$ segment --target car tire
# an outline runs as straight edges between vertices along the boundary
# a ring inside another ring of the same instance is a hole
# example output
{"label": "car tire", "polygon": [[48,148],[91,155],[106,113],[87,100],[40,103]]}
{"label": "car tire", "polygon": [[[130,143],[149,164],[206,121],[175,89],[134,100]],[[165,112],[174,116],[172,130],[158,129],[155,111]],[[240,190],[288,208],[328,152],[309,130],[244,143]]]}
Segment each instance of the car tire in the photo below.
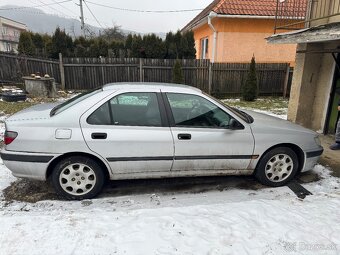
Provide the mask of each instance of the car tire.
{"label": "car tire", "polygon": [[53,170],[51,177],[52,184],[57,194],[58,195],[69,200],[75,200],[90,199],[94,197],[100,193],[103,187],[105,182],[105,178],[103,170],[100,166],[95,160],[81,156],[71,156],[73,157],[66,158],[57,163]]}
{"label": "car tire", "polygon": [[299,168],[299,163],[297,155],[293,150],[287,147],[277,147],[267,152],[260,160],[256,168],[255,172],[255,176],[259,182],[263,184],[268,186],[277,187],[282,186],[286,184],[294,178]]}

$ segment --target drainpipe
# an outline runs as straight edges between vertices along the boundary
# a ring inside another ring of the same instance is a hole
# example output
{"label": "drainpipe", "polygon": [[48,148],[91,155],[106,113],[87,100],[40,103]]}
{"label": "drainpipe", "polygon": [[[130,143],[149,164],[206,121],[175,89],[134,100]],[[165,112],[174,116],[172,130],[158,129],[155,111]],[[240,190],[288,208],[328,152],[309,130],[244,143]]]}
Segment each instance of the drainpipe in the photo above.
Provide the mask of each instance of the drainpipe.
{"label": "drainpipe", "polygon": [[217,31],[213,25],[211,21],[212,21],[212,19],[218,16],[216,12],[211,11],[208,16],[208,24],[211,29],[212,29],[213,33],[213,44],[212,53],[211,62],[214,63],[215,59],[216,50],[217,36]]}
{"label": "drainpipe", "polygon": [[209,66],[209,72],[208,89],[208,93],[211,94],[212,92],[212,88],[213,64],[215,60],[217,35],[217,31],[212,24],[211,20],[213,19],[211,18],[217,17],[217,14],[213,11],[209,13],[208,18],[208,24],[211,29],[212,29],[213,33],[213,40],[212,53],[211,60]]}

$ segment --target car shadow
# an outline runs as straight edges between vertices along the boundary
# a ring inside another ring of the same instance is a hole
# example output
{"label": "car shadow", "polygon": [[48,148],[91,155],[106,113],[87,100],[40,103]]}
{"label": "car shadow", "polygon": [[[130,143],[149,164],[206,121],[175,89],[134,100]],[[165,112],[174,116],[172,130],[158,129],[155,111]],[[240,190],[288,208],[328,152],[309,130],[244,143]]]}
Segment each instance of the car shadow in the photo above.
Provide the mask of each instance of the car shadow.
{"label": "car shadow", "polygon": [[[266,188],[266,186],[262,185],[252,176],[211,176],[209,177],[185,177],[177,178],[155,179],[118,180],[112,181],[108,181],[98,198],[102,198],[124,196],[143,194],[166,194],[171,195],[183,193],[186,194],[192,193],[190,194],[202,193],[212,191],[223,191],[233,189],[260,190]],[[46,200],[64,200],[57,196],[49,182],[36,181],[25,179],[18,179],[2,191],[5,202],[18,201],[33,203]],[[316,173],[310,172],[299,174],[299,176],[295,179],[301,184],[320,180],[320,177]]]}
{"label": "car shadow", "polygon": [[222,191],[235,188],[240,189],[257,190],[266,187],[259,183],[251,176],[217,176],[211,177],[185,177],[177,178],[155,179],[122,180],[114,181],[110,181],[106,186],[101,196],[102,197],[123,196],[141,194],[151,194],[155,193],[160,194],[170,194],[170,195],[182,193],[192,193],[190,194],[202,193],[210,191]]}

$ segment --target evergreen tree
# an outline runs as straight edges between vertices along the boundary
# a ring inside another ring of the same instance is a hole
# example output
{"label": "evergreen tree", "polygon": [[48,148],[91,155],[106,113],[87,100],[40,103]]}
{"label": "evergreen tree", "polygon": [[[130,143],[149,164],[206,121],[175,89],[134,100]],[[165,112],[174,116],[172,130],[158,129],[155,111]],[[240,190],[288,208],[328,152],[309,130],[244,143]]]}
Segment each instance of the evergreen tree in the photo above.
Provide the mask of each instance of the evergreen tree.
{"label": "evergreen tree", "polygon": [[19,53],[27,55],[34,55],[35,51],[35,48],[31,37],[31,33],[26,31],[22,31],[19,38],[18,51]]}
{"label": "evergreen tree", "polygon": [[195,59],[196,58],[196,54],[195,43],[194,35],[193,31],[189,31],[183,34],[183,39],[185,39],[187,46],[186,51],[184,53],[185,58],[191,59]]}
{"label": "evergreen tree", "polygon": [[195,44],[194,36],[193,32],[187,32],[183,34],[179,31],[178,31],[174,34],[171,32],[167,33],[165,41],[166,50],[166,54],[165,58],[170,59],[174,59],[176,58],[183,59],[185,58],[194,59],[196,55]]}
{"label": "evergreen tree", "polygon": [[132,49],[133,37],[131,34],[129,34],[126,39],[125,44],[125,49],[127,58],[128,57],[132,57],[131,54],[132,56],[132,51],[131,53]]}
{"label": "evergreen tree", "polygon": [[165,55],[165,46],[161,38],[158,37],[154,34],[149,34],[151,35],[147,35],[143,36],[143,47],[145,51],[145,57],[148,58],[156,58],[163,59]]}
{"label": "evergreen tree", "polygon": [[144,56],[143,52],[145,51],[143,47],[143,40],[141,36],[139,35],[134,35],[132,40],[131,47],[131,57],[139,58],[144,57]]}
{"label": "evergreen tree", "polygon": [[44,48],[44,44],[42,36],[38,33],[34,33],[34,35],[32,32],[31,36],[33,43],[35,47],[35,48],[40,49]]}
{"label": "evergreen tree", "polygon": [[50,35],[46,34],[45,33],[42,37],[43,43],[43,48],[42,52],[43,56],[47,57],[51,55],[52,53],[52,39]]}
{"label": "evergreen tree", "polygon": [[59,29],[61,28],[57,27],[52,37],[52,48],[51,57],[53,58],[57,58],[59,57],[59,53],[61,53],[65,56],[69,56],[72,52],[73,48],[73,42],[71,37],[64,32],[66,31]]}
{"label": "evergreen tree", "polygon": [[253,56],[251,60],[250,67],[246,80],[243,86],[242,87],[242,94],[243,100],[248,101],[253,101],[257,99],[258,93],[258,84],[257,80],[256,67],[255,56]]}
{"label": "evergreen tree", "polygon": [[166,34],[165,44],[166,48],[166,54],[165,58],[168,59],[176,59],[178,56],[177,51],[177,47],[175,43],[174,36],[175,35],[171,32],[170,32]]}
{"label": "evergreen tree", "polygon": [[184,82],[184,78],[181,64],[179,59],[176,59],[176,61],[174,65],[173,70],[172,82],[178,84],[183,84]]}

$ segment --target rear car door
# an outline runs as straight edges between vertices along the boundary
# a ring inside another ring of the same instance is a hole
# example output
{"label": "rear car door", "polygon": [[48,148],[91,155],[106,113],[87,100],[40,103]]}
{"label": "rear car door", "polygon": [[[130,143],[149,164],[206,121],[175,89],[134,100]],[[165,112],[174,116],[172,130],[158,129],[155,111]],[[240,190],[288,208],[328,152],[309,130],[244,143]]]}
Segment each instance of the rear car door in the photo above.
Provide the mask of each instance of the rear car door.
{"label": "rear car door", "polygon": [[167,121],[163,104],[161,103],[159,90],[148,90],[148,92],[122,92],[116,95],[96,109],[91,110],[81,117],[81,126],[84,137],[87,144],[90,149],[105,158],[108,162],[113,172],[125,175],[134,173],[147,174],[152,172],[153,175],[163,172],[169,172],[173,163],[174,151],[173,139]]}
{"label": "rear car door", "polygon": [[252,133],[248,125],[243,125],[229,113],[222,109],[212,102],[206,97],[192,94],[166,93],[163,95],[167,104],[167,108],[170,109],[170,121],[172,125],[171,130],[173,134],[175,146],[175,158],[172,171],[179,171],[204,170],[208,171],[239,170],[244,170],[248,167],[253,156],[254,145],[254,141]]}

